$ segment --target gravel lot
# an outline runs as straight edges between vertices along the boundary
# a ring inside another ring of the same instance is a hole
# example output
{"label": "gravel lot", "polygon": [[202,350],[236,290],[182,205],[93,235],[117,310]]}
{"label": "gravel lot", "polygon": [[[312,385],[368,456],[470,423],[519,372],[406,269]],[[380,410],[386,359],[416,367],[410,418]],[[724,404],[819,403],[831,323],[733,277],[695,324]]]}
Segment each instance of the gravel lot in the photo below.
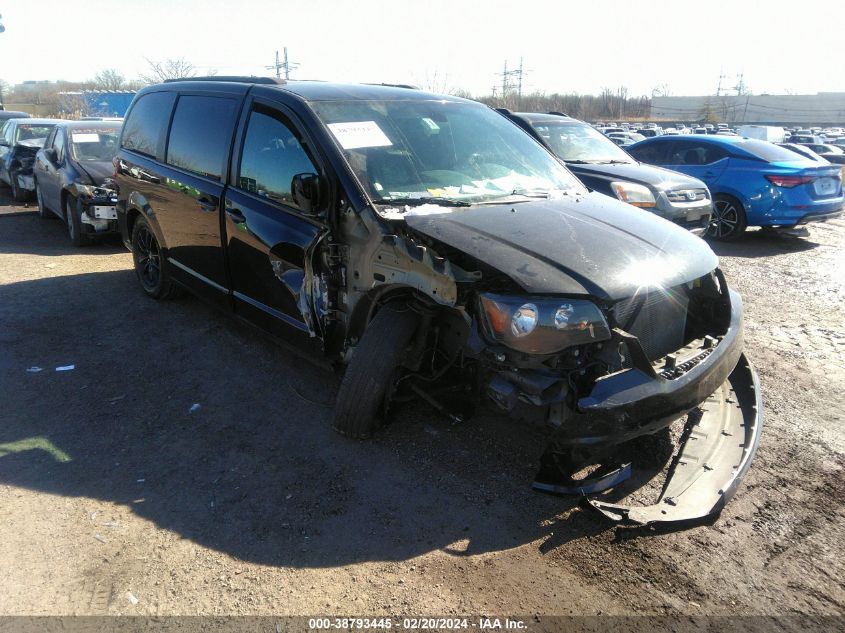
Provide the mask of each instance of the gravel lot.
{"label": "gravel lot", "polygon": [[812,227],[809,239],[780,238],[753,231],[736,244],[717,246],[727,278],[745,299],[747,350],[764,386],[766,424],[757,459],[733,501],[711,524],[681,530],[619,529],[570,500],[533,493],[529,488],[543,444],[543,432],[484,415],[455,428],[423,405],[407,405],[374,441],[359,444],[334,435],[328,425],[338,379],[327,371],[287,352],[255,331],[191,298],[156,304],[142,295],[131,270],[131,257],[116,240],[77,250],[70,246],[62,222],[39,219],[32,207],[13,206],[5,191],[0,196],[0,530],[0,614],[294,614],[423,615],[472,614],[845,614],[845,475],[845,397],[845,221]]}

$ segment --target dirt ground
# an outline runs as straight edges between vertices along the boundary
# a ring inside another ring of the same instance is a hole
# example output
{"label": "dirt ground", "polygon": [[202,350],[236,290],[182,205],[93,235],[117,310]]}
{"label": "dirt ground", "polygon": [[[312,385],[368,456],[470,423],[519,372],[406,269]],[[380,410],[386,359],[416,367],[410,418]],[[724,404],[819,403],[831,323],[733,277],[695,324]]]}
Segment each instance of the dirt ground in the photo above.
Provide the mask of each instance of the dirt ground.
{"label": "dirt ground", "polygon": [[328,426],[338,379],[192,298],[157,304],[143,296],[133,275],[130,256],[117,241],[73,249],[60,220],[40,220],[32,207],[13,206],[4,190],[0,200],[0,614],[280,615],[617,614],[784,614],[845,615],[845,475],[845,397],[845,220],[812,227],[809,239],[784,238],[753,231],[735,244],[716,246],[729,281],[745,297],[747,353],[759,372],[765,396],[765,427],[756,461],[726,511],[708,524],[681,530],[620,529],[571,500],[535,493],[529,489],[543,444],[542,432],[487,415],[454,427],[425,405],[406,406],[374,441],[363,443],[339,438]]}

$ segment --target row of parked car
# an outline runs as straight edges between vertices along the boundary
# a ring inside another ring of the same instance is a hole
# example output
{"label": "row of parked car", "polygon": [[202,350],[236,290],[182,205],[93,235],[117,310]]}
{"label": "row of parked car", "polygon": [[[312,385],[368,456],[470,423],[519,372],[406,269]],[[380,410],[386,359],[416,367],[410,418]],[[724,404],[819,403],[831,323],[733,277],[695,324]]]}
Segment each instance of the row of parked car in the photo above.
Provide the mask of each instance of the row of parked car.
{"label": "row of parked car", "polygon": [[[458,421],[483,404],[553,429],[534,486],[547,491],[578,494],[605,489],[627,478],[630,468],[613,464],[614,447],[640,435],[658,432],[709,397],[692,450],[710,455],[700,477],[686,468],[682,487],[654,506],[633,509],[592,500],[593,506],[613,520],[643,523],[691,520],[720,510],[749,466],[760,438],[762,404],[757,376],[743,355],[742,301],[729,287],[707,242],[691,233],[707,230],[712,199],[705,183],[686,174],[643,164],[585,123],[560,115],[498,112],[474,101],[419,92],[406,86],[343,85],[250,78],[218,77],[164,83],[139,90],[120,129],[105,122],[37,122],[40,148],[25,175],[20,161],[7,164],[7,172],[35,190],[41,213],[63,216],[71,236],[117,229],[130,250],[139,287],[152,299],[167,299],[186,289],[221,309],[345,369],[332,424],[342,434],[361,439],[376,433],[395,401],[420,398]],[[730,153],[768,165],[767,177],[785,170],[755,146],[738,146]],[[6,148],[15,152],[27,122],[5,124]],[[596,462],[608,466],[586,480],[573,476]],[[796,183],[761,178],[770,189],[789,188]],[[843,197],[838,181],[832,200]]]}
{"label": "row of parked car", "polygon": [[[843,204],[841,176],[829,163],[845,164],[845,155],[839,148],[817,144],[818,137],[795,134],[796,143],[773,144],[737,136],[657,134],[649,139],[629,132],[598,132],[595,127],[559,113],[515,113],[499,108],[499,112],[517,124],[559,158],[589,188],[657,214],[698,234],[722,240],[736,239],[750,225],[801,233],[801,225],[835,216]],[[117,232],[114,191],[109,187],[122,121],[95,119],[72,121],[10,117],[0,132],[0,180],[9,184],[17,201],[35,195],[40,214],[55,214],[67,223],[69,236],[75,245],[85,245],[94,235]],[[614,133],[639,137],[622,148],[616,147]],[[832,150],[821,156],[815,151]]]}

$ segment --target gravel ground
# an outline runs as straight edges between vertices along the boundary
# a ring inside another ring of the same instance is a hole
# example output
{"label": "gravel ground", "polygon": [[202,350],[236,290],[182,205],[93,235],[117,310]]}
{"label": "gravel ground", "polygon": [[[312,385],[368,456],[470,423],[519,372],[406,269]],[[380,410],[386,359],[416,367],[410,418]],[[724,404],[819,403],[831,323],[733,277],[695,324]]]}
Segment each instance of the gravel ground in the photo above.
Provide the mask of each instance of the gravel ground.
{"label": "gravel ground", "polygon": [[543,433],[484,415],[455,428],[423,405],[407,405],[373,442],[346,441],[328,429],[337,378],[192,298],[156,304],[143,296],[132,274],[130,255],[115,241],[80,249],[70,247],[62,222],[39,219],[31,207],[16,207],[3,192],[0,201],[0,493],[0,614],[172,615],[297,614],[580,614],[779,614],[842,615],[845,604],[843,386],[845,382],[845,221],[811,227],[809,239],[780,238],[754,231],[733,245],[717,246],[726,276],[745,298],[747,350],[764,388],[766,424],[756,462],[721,517],[701,526],[681,530],[621,529],[570,501],[530,491]]}

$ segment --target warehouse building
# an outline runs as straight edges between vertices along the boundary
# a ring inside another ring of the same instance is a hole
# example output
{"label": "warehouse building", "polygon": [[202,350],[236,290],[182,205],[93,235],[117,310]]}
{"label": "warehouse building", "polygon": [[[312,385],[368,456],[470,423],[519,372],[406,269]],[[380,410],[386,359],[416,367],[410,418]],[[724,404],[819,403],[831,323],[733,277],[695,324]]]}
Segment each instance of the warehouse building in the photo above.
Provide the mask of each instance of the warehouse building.
{"label": "warehouse building", "polygon": [[845,126],[845,92],[824,92],[813,95],[749,95],[654,97],[651,104],[651,119],[670,121],[716,121],[734,123],[755,123],[777,125],[794,125]]}

